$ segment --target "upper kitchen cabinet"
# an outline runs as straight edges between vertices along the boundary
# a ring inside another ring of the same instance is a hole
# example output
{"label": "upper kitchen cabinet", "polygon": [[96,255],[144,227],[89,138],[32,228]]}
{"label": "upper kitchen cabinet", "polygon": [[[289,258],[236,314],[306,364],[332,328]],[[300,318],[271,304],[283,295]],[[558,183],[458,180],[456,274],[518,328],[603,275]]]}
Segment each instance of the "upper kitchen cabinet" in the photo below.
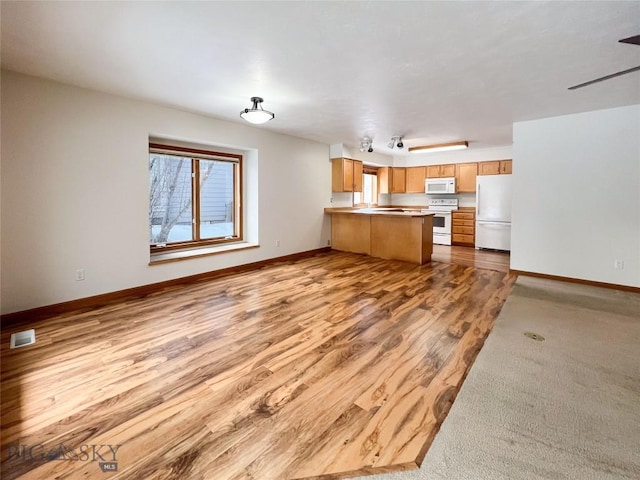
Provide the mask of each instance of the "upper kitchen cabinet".
{"label": "upper kitchen cabinet", "polygon": [[360,161],[353,160],[353,174],[354,178],[353,183],[354,186],[353,191],[356,192],[363,192],[363,163]]}
{"label": "upper kitchen cabinet", "polygon": [[508,174],[512,174],[512,160],[500,160],[498,161],[494,161],[480,162],[478,175],[487,175]]}
{"label": "upper kitchen cabinet", "polygon": [[500,162],[500,174],[512,174],[512,160],[503,160],[501,161]]}
{"label": "upper kitchen cabinet", "polygon": [[390,170],[390,193],[406,193],[406,167],[392,167]]}
{"label": "upper kitchen cabinet", "polygon": [[361,161],[344,158],[334,158],[332,161],[332,192],[362,192],[363,165]]}
{"label": "upper kitchen cabinet", "polygon": [[443,178],[454,177],[456,172],[455,164],[447,164],[445,165],[435,165],[427,166],[426,177],[429,178]]}
{"label": "upper kitchen cabinet", "polygon": [[406,193],[425,193],[425,167],[406,167]]}
{"label": "upper kitchen cabinet", "polygon": [[378,192],[380,194],[386,194],[390,193],[390,184],[389,180],[390,174],[390,167],[380,167],[377,172]]}
{"label": "upper kitchen cabinet", "polygon": [[457,190],[458,193],[467,193],[476,191],[476,179],[478,172],[478,163],[464,163],[455,165],[456,170],[455,174]]}

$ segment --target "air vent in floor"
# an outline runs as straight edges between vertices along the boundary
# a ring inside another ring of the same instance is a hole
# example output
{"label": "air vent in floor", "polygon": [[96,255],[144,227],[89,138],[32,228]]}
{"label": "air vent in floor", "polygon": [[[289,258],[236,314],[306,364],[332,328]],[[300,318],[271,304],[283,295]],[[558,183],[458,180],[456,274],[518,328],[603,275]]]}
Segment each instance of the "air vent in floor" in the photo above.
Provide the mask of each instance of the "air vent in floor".
{"label": "air vent in floor", "polygon": [[11,349],[20,347],[30,345],[35,343],[35,329],[14,333],[11,335],[10,346]]}

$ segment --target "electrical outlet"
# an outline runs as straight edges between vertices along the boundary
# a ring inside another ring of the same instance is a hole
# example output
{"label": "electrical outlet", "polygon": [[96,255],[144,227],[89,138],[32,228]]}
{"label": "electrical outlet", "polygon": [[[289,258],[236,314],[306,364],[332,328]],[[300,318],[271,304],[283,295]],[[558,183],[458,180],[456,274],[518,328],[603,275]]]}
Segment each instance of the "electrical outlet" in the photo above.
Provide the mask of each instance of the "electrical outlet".
{"label": "electrical outlet", "polygon": [[331,240],[329,240],[331,239],[327,240],[327,246],[331,246]]}
{"label": "electrical outlet", "polygon": [[614,261],[614,268],[617,269],[621,270],[624,269],[624,261],[622,260],[617,259],[615,260]]}
{"label": "electrical outlet", "polygon": [[84,281],[85,279],[85,270],[83,269],[78,269],[77,268],[75,277],[76,281]]}
{"label": "electrical outlet", "polygon": [[277,247],[281,246],[280,245],[280,240],[276,240],[275,245]]}

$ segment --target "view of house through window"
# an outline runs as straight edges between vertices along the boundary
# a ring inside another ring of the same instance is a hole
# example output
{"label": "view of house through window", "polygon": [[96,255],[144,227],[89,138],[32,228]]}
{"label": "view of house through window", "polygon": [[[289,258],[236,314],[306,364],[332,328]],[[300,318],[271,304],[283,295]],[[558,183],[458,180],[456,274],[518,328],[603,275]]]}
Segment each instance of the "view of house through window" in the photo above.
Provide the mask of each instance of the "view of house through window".
{"label": "view of house through window", "polygon": [[151,250],[159,249],[187,247],[239,240],[241,222],[239,205],[241,156],[183,149],[152,144],[150,148],[149,161],[150,182],[149,225]]}

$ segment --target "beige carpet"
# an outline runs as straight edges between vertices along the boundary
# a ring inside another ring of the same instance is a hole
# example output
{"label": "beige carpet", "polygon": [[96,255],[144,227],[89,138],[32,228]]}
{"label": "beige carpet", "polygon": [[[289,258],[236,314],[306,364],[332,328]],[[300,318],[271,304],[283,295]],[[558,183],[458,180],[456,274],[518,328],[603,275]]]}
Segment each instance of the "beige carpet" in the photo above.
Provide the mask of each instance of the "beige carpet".
{"label": "beige carpet", "polygon": [[[517,281],[449,413],[425,458],[420,470],[364,477],[368,480],[488,480],[577,479],[581,480],[640,479],[640,295],[521,276]],[[543,343],[524,337],[524,332],[534,332],[547,338]]]}

